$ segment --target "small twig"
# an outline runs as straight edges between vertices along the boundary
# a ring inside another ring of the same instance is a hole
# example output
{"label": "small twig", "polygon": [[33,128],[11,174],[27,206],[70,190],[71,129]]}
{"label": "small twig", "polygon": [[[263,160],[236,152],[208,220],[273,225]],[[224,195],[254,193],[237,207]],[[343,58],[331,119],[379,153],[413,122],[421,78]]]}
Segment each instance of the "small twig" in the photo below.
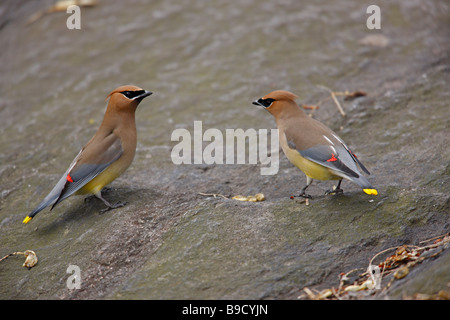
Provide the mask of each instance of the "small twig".
{"label": "small twig", "polygon": [[373,256],[369,263],[369,265],[372,265],[373,260],[378,256],[389,251],[398,249],[398,247],[392,247],[390,248],[389,248],[377,253],[375,256]]}
{"label": "small twig", "polygon": [[348,280],[348,275],[356,271],[361,270],[358,268],[354,268],[356,269],[353,269],[344,274],[340,277],[340,280],[338,289],[337,296],[339,296],[344,285],[344,282],[347,278]]}
{"label": "small twig", "polygon": [[337,100],[335,92],[334,92],[330,89],[325,86],[321,85],[317,85],[317,86],[326,90],[330,93],[331,97],[336,105],[338,109],[342,116],[345,116],[346,114],[338,100]]}
{"label": "small twig", "polygon": [[423,241],[419,242],[419,244],[432,241],[432,240],[441,239],[439,238],[444,238],[450,235],[450,233],[447,233],[445,234],[431,238]]}
{"label": "small twig", "polygon": [[333,91],[331,94],[331,96],[332,98],[336,105],[337,105],[338,109],[343,117],[344,116],[346,115],[346,114],[343,109],[336,97]]}
{"label": "small twig", "polygon": [[199,192],[198,194],[204,196],[213,196],[214,198],[219,197],[221,197],[227,199],[229,198],[225,196],[224,195],[211,193],[212,194]]}
{"label": "small twig", "polygon": [[15,253],[11,253],[7,255],[0,259],[0,262],[4,260],[13,255],[17,254],[17,252],[13,252]]}
{"label": "small twig", "polygon": [[26,259],[24,263],[23,266],[29,268],[29,269],[36,265],[38,261],[38,259],[35,252],[31,250],[27,250],[23,252],[14,252],[5,256],[4,257],[0,259],[0,262],[6,259],[11,256],[16,255],[23,255],[27,258]]}
{"label": "small twig", "polygon": [[316,298],[316,294],[313,293],[309,288],[305,287],[303,289],[308,296],[311,300],[315,300]]}

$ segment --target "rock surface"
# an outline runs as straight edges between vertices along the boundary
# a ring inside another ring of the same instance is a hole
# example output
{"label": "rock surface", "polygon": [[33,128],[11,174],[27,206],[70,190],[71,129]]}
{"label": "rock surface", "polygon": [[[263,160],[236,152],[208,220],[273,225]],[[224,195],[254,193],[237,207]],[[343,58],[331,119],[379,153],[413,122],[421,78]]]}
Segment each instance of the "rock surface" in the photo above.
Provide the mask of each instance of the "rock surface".
{"label": "rock surface", "polygon": [[[53,1],[3,1],[0,5],[1,78],[0,99],[0,257],[16,251],[35,250],[40,262],[28,271],[16,257],[0,261],[0,299],[298,299],[305,286],[319,290],[338,286],[340,273],[356,268],[366,269],[371,258],[380,251],[405,244],[412,245],[449,232],[450,142],[449,119],[450,78],[449,5],[446,1],[416,1],[380,3],[382,18],[381,30],[370,30],[366,28],[367,6],[358,1],[240,1],[238,6],[232,2],[168,1],[99,2],[97,6],[81,8],[81,30],[68,30],[65,23],[70,14],[59,12],[46,14],[30,24],[27,19]],[[330,99],[312,113],[342,137],[373,174],[368,178],[379,191],[378,197],[365,195],[357,186],[343,181],[344,195],[323,195],[333,182],[314,182],[310,189],[313,198],[308,205],[289,199],[305,184],[305,177],[281,154],[278,174],[262,176],[260,164],[174,165],[171,158],[171,133],[179,127],[193,132],[194,121],[202,121],[203,129],[270,129],[276,127],[270,114],[251,105],[252,101],[276,89],[286,89],[300,95],[299,103],[312,105],[330,96],[316,85],[324,85],[335,91],[364,91],[369,95],[341,103],[347,114],[343,118]],[[25,226],[21,221],[47,193],[103,119],[105,96],[116,86],[131,83],[155,92],[137,110],[138,147],[134,163],[124,175],[112,183],[105,197],[129,202],[126,206],[100,215],[103,204],[96,200],[71,197],[51,211],[44,210]],[[446,248],[442,254],[423,262],[385,292],[361,298],[399,299],[418,293],[431,294],[450,289],[449,252]],[[68,267],[76,264],[81,270],[81,289],[67,289]],[[262,191],[266,198],[264,202],[242,202],[230,199],[234,194],[253,195]],[[205,196],[198,193],[219,194],[228,198]]]}

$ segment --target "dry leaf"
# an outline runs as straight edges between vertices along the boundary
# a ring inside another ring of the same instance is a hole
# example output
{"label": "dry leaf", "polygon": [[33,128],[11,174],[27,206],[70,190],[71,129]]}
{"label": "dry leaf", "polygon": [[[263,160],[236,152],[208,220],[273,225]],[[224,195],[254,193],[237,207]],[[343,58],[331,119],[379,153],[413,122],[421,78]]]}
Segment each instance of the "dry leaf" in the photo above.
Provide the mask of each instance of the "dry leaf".
{"label": "dry leaf", "polygon": [[27,258],[26,259],[23,265],[24,267],[31,268],[35,266],[37,264],[38,260],[37,256],[35,252],[31,250],[27,250],[24,252],[16,252],[9,254],[4,257],[0,259],[0,261],[2,261],[6,259],[10,256],[17,255],[23,255]]}
{"label": "dry leaf", "polygon": [[232,198],[232,199],[240,201],[246,201],[253,202],[264,201],[265,199],[264,195],[261,193],[259,193],[254,196],[247,196],[237,195],[233,197]]}
{"label": "dry leaf", "polygon": [[304,105],[303,103],[302,107],[303,109],[310,110],[314,110],[319,109],[319,106],[315,105]]}
{"label": "dry leaf", "polygon": [[345,96],[344,100],[346,101],[350,101],[356,98],[360,97],[367,96],[367,93],[363,91],[357,91],[350,93],[346,93]]}
{"label": "dry leaf", "polygon": [[379,34],[372,34],[366,36],[359,41],[360,44],[371,46],[380,47],[384,48],[385,47],[389,44],[390,41],[389,40],[386,36]]}
{"label": "dry leaf", "polygon": [[404,267],[398,269],[394,274],[395,279],[399,280],[400,279],[404,278],[407,274],[408,276],[409,271],[408,267],[404,266]]}
{"label": "dry leaf", "polygon": [[37,264],[38,260],[37,256],[35,252],[31,250],[26,250],[24,253],[26,259],[23,265],[25,267],[31,268],[35,266]]}

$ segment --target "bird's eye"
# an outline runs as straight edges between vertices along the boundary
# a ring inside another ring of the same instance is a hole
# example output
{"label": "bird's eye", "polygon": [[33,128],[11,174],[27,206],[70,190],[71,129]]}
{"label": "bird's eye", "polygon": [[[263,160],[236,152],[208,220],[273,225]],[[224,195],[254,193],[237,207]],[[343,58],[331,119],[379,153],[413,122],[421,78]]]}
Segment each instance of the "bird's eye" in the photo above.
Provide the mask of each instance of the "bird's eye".
{"label": "bird's eye", "polygon": [[126,97],[129,99],[132,99],[136,97],[145,93],[145,90],[137,90],[135,91],[122,91],[121,93]]}
{"label": "bird's eye", "polygon": [[275,100],[271,98],[263,99],[262,98],[257,101],[266,108],[270,107]]}
{"label": "bird's eye", "polygon": [[130,99],[132,99],[132,91],[122,91],[121,93],[126,97]]}

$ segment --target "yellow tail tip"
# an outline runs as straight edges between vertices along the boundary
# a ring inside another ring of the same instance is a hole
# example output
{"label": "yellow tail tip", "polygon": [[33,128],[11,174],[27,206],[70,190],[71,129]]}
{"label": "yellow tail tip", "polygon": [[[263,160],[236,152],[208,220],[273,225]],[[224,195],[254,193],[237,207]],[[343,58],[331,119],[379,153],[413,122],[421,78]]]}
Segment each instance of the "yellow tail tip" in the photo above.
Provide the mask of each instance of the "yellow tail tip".
{"label": "yellow tail tip", "polygon": [[32,218],[28,216],[23,220],[24,225],[25,224],[27,224]]}
{"label": "yellow tail tip", "polygon": [[363,189],[364,192],[369,195],[378,195],[378,193],[376,189]]}

